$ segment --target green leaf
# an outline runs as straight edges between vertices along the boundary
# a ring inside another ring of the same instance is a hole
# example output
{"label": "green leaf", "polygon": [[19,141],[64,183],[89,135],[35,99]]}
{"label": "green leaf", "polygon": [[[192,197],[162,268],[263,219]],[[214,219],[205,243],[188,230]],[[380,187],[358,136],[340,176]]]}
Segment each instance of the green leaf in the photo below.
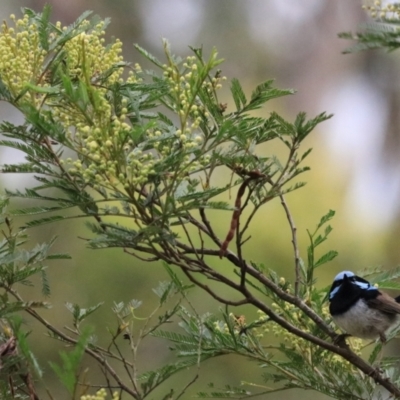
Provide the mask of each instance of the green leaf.
{"label": "green leaf", "polygon": [[318,124],[331,118],[333,114],[328,115],[324,112],[318,115],[314,118],[310,120],[306,121],[306,113],[302,112],[297,115],[294,125],[296,132],[296,137],[299,142],[305,139],[308,135]]}
{"label": "green leaf", "polygon": [[285,135],[294,136],[295,134],[295,129],[293,125],[285,120],[280,115],[275,112],[271,112],[271,120],[273,120],[276,124],[276,130],[279,135]]}
{"label": "green leaf", "polygon": [[394,51],[400,47],[399,41],[398,20],[393,19],[389,21],[379,20],[361,24],[360,31],[355,34],[348,32],[339,33],[338,37],[345,39],[356,40],[358,43],[350,47],[343,51],[343,53],[352,53],[372,49],[381,48],[385,48],[389,51]]}
{"label": "green leaf", "polygon": [[29,174],[36,173],[41,173],[46,174],[44,173],[49,172],[49,169],[42,165],[38,165],[34,163],[22,163],[20,164],[3,164],[1,167],[1,173],[31,173]]}
{"label": "green leaf", "polygon": [[231,81],[231,90],[232,96],[236,106],[237,111],[241,111],[242,108],[247,104],[247,100],[242,87],[238,79],[234,78]]}
{"label": "green leaf", "polygon": [[175,286],[173,282],[160,282],[158,287],[152,290],[160,299],[160,304],[164,304],[169,297],[174,287]]}
{"label": "green leaf", "polygon": [[[250,398],[254,397],[255,393],[246,390],[241,387],[234,387],[227,384],[224,389],[220,389],[209,392],[200,391],[196,395],[197,398],[204,398],[208,399],[212,398],[233,399],[244,399],[248,397]],[[208,385],[212,387],[214,385]],[[258,395],[255,397],[259,397]]]}
{"label": "green leaf", "polygon": [[277,89],[272,87],[273,80],[269,80],[258,85],[254,91],[252,92],[251,99],[248,105],[243,109],[246,111],[254,110],[260,108],[263,104],[272,99],[288,95],[296,93],[291,89],[281,90],[283,89]]}
{"label": "green leaf", "polygon": [[58,86],[46,87],[41,86],[37,86],[29,82],[27,82],[26,84],[25,82],[24,88],[38,93],[45,94],[55,94],[59,93],[59,89],[60,90]]}
{"label": "green leaf", "polygon": [[336,251],[331,250],[325,254],[319,259],[314,263],[314,268],[316,268],[324,264],[333,260],[338,254],[338,252]]}
{"label": "green leaf", "polygon": [[49,297],[51,293],[50,288],[49,282],[47,276],[47,275],[44,269],[42,269],[41,272],[42,291],[42,293],[45,297]]}
{"label": "green leaf", "polygon": [[155,57],[143,48],[137,44],[134,44],[135,49],[139,51],[142,55],[157,66],[161,68],[163,68],[163,64]]}
{"label": "green leaf", "polygon": [[231,211],[235,210],[235,207],[228,203],[223,201],[216,202],[212,201],[208,201],[205,205],[202,205],[202,208],[207,209],[215,209]]}
{"label": "green leaf", "polygon": [[198,349],[198,343],[199,345],[198,339],[188,335],[184,335],[176,332],[168,331],[157,329],[156,331],[152,332],[152,336],[162,338],[177,344],[186,344],[190,346],[190,348],[193,348]]}
{"label": "green leaf", "polygon": [[327,214],[322,217],[319,222],[316,229],[317,230],[322,227],[325,223],[329,221],[334,217],[335,213],[335,211],[333,210],[329,210]]}
{"label": "green leaf", "polygon": [[67,42],[84,31],[92,28],[94,22],[98,23],[98,20],[93,20],[89,26],[82,27],[83,21],[87,20],[87,17],[91,15],[92,11],[87,10],[80,15],[75,21],[75,22],[68,26],[65,30],[61,31],[58,37],[52,43],[49,49],[50,51],[56,49],[57,47],[61,47]]}
{"label": "green leaf", "polygon": [[76,389],[76,385],[78,384],[79,370],[78,370],[80,365],[86,348],[90,340],[90,336],[92,332],[92,328],[85,327],[82,331],[77,343],[74,347],[72,351],[68,352],[60,351],[61,362],[62,361],[61,365],[51,362],[49,364],[60,380],[62,384],[66,387],[70,394],[73,395]]}
{"label": "green leaf", "polygon": [[373,365],[378,357],[382,351],[382,344],[380,341],[378,344],[374,346],[373,350],[370,355],[368,361],[371,365]]}
{"label": "green leaf", "polygon": [[400,283],[393,281],[387,281],[385,282],[381,282],[379,285],[379,289],[397,290],[398,292],[400,289]]}
{"label": "green leaf", "polygon": [[66,308],[72,313],[73,317],[73,323],[75,327],[79,327],[80,323],[87,317],[94,312],[105,303],[101,302],[91,307],[87,308],[82,308],[78,305],[67,302],[68,303],[65,303]]}
{"label": "green leaf", "polygon": [[17,216],[30,215],[34,215],[51,212],[69,208],[73,206],[74,205],[68,204],[63,205],[65,206],[44,207],[32,207],[21,209],[15,210],[11,210],[9,214]]}
{"label": "green leaf", "polygon": [[60,259],[70,259],[72,258],[69,254],[65,253],[54,253],[56,254],[51,254],[46,257],[47,260]]}
{"label": "green leaf", "polygon": [[22,319],[19,315],[15,315],[8,319],[8,320],[16,337],[18,345],[18,350],[24,358],[32,368],[35,373],[37,377],[42,378],[43,376],[43,371],[40,366],[34,354],[31,350],[27,338],[28,334],[22,331],[21,327],[23,323]]}
{"label": "green leaf", "polygon": [[52,217],[47,217],[39,219],[36,219],[28,222],[23,225],[27,228],[35,227],[50,223],[51,223],[62,220],[66,217],[60,216],[50,216]]}
{"label": "green leaf", "polygon": [[46,51],[50,50],[49,49],[49,39],[50,23],[49,23],[51,11],[51,6],[48,4],[46,4],[43,9],[43,11],[39,20],[39,30],[38,30],[41,47]]}
{"label": "green leaf", "polygon": [[180,292],[183,293],[193,285],[184,285],[182,281],[179,279],[177,275],[172,269],[166,262],[163,262],[163,266],[167,273],[174,284],[176,289]]}
{"label": "green leaf", "polygon": [[368,277],[369,281],[374,284],[378,283],[380,287],[383,284],[389,282],[389,283],[396,279],[400,277],[400,266],[394,268],[387,271],[379,272],[381,273],[376,274],[376,271],[372,271],[372,273],[375,276],[369,277],[372,274],[366,273],[361,273],[361,276]]}

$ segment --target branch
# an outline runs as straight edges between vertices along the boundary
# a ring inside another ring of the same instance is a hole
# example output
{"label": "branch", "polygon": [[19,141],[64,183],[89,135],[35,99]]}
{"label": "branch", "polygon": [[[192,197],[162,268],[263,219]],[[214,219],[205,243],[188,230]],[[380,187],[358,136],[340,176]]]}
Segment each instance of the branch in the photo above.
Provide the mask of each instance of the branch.
{"label": "branch", "polygon": [[190,220],[191,223],[198,227],[199,230],[204,232],[219,246],[217,247],[221,247],[221,243],[219,239],[213,230],[210,223],[207,218],[205,213],[205,209],[200,207],[199,212],[204,226],[197,221],[197,220],[192,217]]}
{"label": "branch", "polygon": [[397,397],[400,397],[400,389],[388,379],[382,376],[380,372],[362,359],[349,349],[344,347],[340,347],[326,341],[308,333],[292,325],[284,319],[278,316],[263,303],[257,299],[253,297],[251,303],[267,314],[270,318],[291,333],[323,348],[341,356],[355,366],[365,374],[373,379],[377,383],[386,388],[389,392]]}
{"label": "branch", "polygon": [[[283,290],[259,271],[252,266],[246,263],[246,270],[248,273],[273,292],[281,299],[294,305],[301,310],[312,320],[329,336],[334,340],[338,335],[326,324],[324,320],[309,307],[298,297],[292,295]],[[239,259],[233,252],[228,250],[226,256],[227,259],[235,265],[240,268],[241,264]],[[200,252],[200,249],[194,249],[178,241],[176,243],[177,247],[182,248],[188,254],[194,254],[195,252]],[[219,250],[203,249],[203,254],[213,256],[219,256]]]}
{"label": "branch", "polygon": [[[116,372],[106,360],[102,357],[94,350],[86,346],[85,352],[93,358],[108,371],[118,384],[121,389],[136,399],[140,399],[142,397],[138,392],[131,389],[124,384]],[[79,342],[72,338],[53,326],[32,308],[28,307],[24,310],[53,333],[67,342],[75,345]],[[6,290],[14,296],[18,301],[23,301],[22,297],[15,291],[11,288],[6,288]]]}
{"label": "branch", "polygon": [[197,280],[188,270],[183,269],[183,271],[190,281],[204,290],[208,293],[215,299],[220,302],[227,305],[236,306],[244,305],[249,303],[247,299],[236,301],[225,299],[218,295],[211,289],[206,285]]}
{"label": "branch", "polygon": [[143,257],[140,256],[132,251],[130,251],[126,248],[123,248],[123,252],[124,252],[142,261],[149,262],[158,261],[159,259],[159,257],[157,256],[147,258]]}
{"label": "branch", "polygon": [[[337,345],[305,332],[291,324],[271,310],[268,306],[252,295],[247,288],[235,284],[224,276],[220,281],[221,276],[218,272],[211,270],[207,272],[217,280],[224,283],[243,294],[245,298],[236,302],[222,298],[206,285],[200,282],[190,274],[188,270],[183,267],[183,271],[193,283],[200,287],[221,303],[234,306],[246,304],[252,304],[265,313],[269,318],[277,323],[291,333],[323,348],[341,356],[367,375],[374,379],[375,382],[386,388],[391,393],[400,397],[400,390],[391,382],[382,376],[378,371],[349,349],[345,344]],[[337,338],[337,334],[326,324],[324,320],[302,301],[300,297],[292,295],[286,292],[256,269],[252,266],[246,263],[246,272],[255,278],[283,300],[288,302],[294,305],[304,312],[323,331],[333,340]],[[241,261],[235,254],[227,249],[226,258],[239,268],[241,267]],[[204,249],[205,254],[219,256],[219,250]],[[196,251],[187,246],[184,251]],[[186,246],[181,243],[177,243],[179,247],[183,248]]]}
{"label": "branch", "polygon": [[[270,319],[278,324],[289,332],[297,336],[318,346],[341,356],[355,366],[365,374],[373,379],[377,383],[384,387],[392,394],[400,398],[400,389],[389,380],[381,375],[378,370],[377,370],[353,352],[346,346],[341,347],[332,343],[326,341],[318,337],[304,331],[294,326],[271,310],[267,305],[256,298],[245,288],[240,288],[239,290],[245,297],[243,300],[236,302],[224,299],[218,295],[207,286],[201,283],[188,272],[184,270],[184,272],[193,283],[202,288],[214,298],[223,304],[236,306],[246,304],[252,304],[265,313]],[[297,296],[295,299],[299,299]],[[337,335],[333,332],[336,337]]]}
{"label": "branch", "polygon": [[[235,209],[232,216],[230,228],[226,237],[226,238],[222,244],[220,250],[220,259],[224,256],[229,245],[234,236],[236,231],[239,224],[239,219],[242,211],[241,202],[244,193],[246,188],[252,180],[256,180],[262,178],[266,178],[266,176],[255,169],[254,171],[246,172],[248,176],[242,183],[239,188],[236,198],[235,203]],[[238,241],[240,242],[241,237]]]}

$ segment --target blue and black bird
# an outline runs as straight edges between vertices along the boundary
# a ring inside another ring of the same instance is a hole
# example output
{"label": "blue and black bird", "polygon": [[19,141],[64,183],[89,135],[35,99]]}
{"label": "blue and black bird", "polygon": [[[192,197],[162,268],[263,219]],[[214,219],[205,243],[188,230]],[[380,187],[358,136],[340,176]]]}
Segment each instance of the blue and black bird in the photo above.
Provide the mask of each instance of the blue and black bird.
{"label": "blue and black bird", "polygon": [[342,271],[335,278],[329,293],[330,311],[333,319],[337,325],[349,335],[365,339],[375,339],[379,337],[383,343],[386,341],[385,332],[390,328],[400,322],[400,296],[393,298],[387,294],[380,291],[366,280],[356,275],[350,271]]}

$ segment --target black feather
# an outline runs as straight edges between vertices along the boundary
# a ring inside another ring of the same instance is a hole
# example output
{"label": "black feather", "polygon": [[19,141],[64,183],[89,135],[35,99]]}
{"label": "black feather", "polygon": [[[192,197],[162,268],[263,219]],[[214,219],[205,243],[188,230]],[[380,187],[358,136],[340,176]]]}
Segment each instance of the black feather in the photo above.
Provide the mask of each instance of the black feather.
{"label": "black feather", "polygon": [[[369,285],[369,282],[364,279],[357,276],[348,277],[346,276],[342,279],[334,282],[332,286],[331,291],[338,287],[340,287],[333,297],[330,301],[330,311],[331,315],[339,315],[349,310],[357,301],[361,299],[365,299],[366,301],[375,299],[380,294],[379,290],[370,290],[361,287],[355,283],[356,281],[362,283]],[[399,298],[400,301],[400,295]]]}

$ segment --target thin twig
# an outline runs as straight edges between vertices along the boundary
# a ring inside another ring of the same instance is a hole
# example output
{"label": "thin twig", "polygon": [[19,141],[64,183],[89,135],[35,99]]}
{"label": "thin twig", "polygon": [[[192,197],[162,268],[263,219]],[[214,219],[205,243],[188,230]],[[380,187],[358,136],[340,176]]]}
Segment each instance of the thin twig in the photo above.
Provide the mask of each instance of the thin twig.
{"label": "thin twig", "polygon": [[243,209],[241,209],[239,214],[237,218],[236,227],[236,244],[237,254],[239,259],[241,272],[240,273],[240,284],[243,288],[244,287],[246,282],[246,265],[243,259],[242,254],[242,247],[240,229],[240,215]]}
{"label": "thin twig", "polygon": [[197,373],[193,378],[193,379],[186,384],[179,395],[176,398],[176,400],[180,399],[185,393],[188,388],[193,384],[194,384],[197,379],[199,378],[199,374]]}
{"label": "thin twig", "polygon": [[131,373],[130,368],[132,368],[134,370],[135,359],[134,362],[131,364],[127,362],[126,362],[125,358],[122,353],[117,343],[116,342],[116,337],[117,336],[113,335],[112,340],[112,342],[115,348],[121,359],[121,361],[126,372],[128,376],[130,381],[134,387],[136,391],[138,391],[133,377]]}
{"label": "thin twig", "polygon": [[285,211],[286,216],[291,230],[293,250],[294,251],[295,269],[295,279],[294,290],[296,298],[299,294],[299,287],[301,278],[300,273],[300,258],[298,245],[297,238],[297,229],[287,204],[283,195],[279,195],[281,203]]}
{"label": "thin twig", "polygon": [[181,225],[189,242],[189,243],[191,246],[195,251],[196,258],[200,261],[203,262],[203,261],[197,252],[190,235],[185,225],[186,224],[182,222],[182,218],[180,216],[179,219],[180,223],[181,221]]}
{"label": "thin twig", "polygon": [[204,225],[203,225],[198,221],[194,218],[193,218],[189,221],[196,226],[200,230],[208,235],[219,247],[221,246],[221,242],[218,237],[215,233],[205,213],[205,209],[200,207],[199,211],[202,221]]}
{"label": "thin twig", "polygon": [[204,246],[204,241],[203,237],[202,232],[199,228],[198,230],[198,234],[200,239],[201,247],[200,255],[201,261],[205,262],[204,261],[204,252],[203,254]]}
{"label": "thin twig", "polygon": [[159,259],[160,258],[156,256],[154,257],[150,257],[148,258],[142,257],[137,254],[133,252],[128,250],[127,248],[123,248],[123,252],[124,252],[142,261],[149,262],[158,261]]}
{"label": "thin twig", "polygon": [[197,379],[199,378],[200,372],[201,359],[202,351],[201,353],[202,347],[202,341],[204,336],[203,331],[203,326],[201,318],[185,293],[182,293],[183,297],[185,298],[189,305],[192,310],[196,316],[200,329],[199,336],[198,348],[196,349],[198,350],[197,355],[197,371],[195,375],[184,387],[181,391],[181,392],[176,398],[176,400],[177,400],[183,396],[183,395],[190,386],[194,384]]}
{"label": "thin twig", "polygon": [[28,373],[24,374],[20,374],[21,379],[25,384],[28,390],[30,400],[39,400],[39,398],[36,393],[35,389],[33,385],[32,377],[29,371]]}
{"label": "thin twig", "polygon": [[214,298],[221,303],[233,306],[238,306],[246,304],[248,304],[248,300],[247,299],[243,299],[238,301],[236,301],[225,299],[218,295],[214,292],[206,285],[202,283],[195,278],[193,276],[188,270],[182,270],[185,274],[190,280],[192,282],[197,286],[198,286],[204,290],[208,293]]}

